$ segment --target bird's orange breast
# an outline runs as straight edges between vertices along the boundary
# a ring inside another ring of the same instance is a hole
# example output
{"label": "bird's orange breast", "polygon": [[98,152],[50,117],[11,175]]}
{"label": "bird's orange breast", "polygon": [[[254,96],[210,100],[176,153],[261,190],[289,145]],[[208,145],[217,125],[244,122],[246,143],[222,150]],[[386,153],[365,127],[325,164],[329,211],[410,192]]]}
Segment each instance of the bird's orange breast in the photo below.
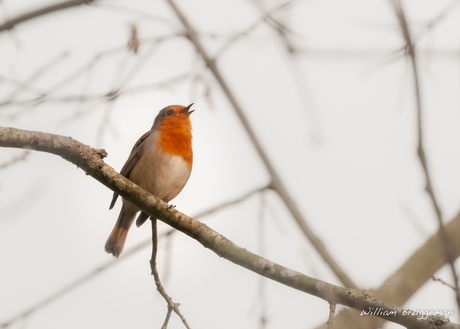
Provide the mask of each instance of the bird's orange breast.
{"label": "bird's orange breast", "polygon": [[191,123],[189,117],[181,115],[165,119],[158,129],[160,133],[157,144],[161,149],[164,152],[171,156],[181,156],[187,164],[187,166],[191,169],[193,162],[192,139],[192,132]]}

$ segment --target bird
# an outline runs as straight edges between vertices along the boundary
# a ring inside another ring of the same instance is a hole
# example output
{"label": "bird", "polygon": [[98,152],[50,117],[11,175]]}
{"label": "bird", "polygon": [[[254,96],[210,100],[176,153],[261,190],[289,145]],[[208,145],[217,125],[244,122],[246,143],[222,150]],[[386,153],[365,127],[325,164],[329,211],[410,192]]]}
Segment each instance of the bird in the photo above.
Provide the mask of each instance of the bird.
{"label": "bird", "polygon": [[[142,136],[135,144],[129,156],[120,173],[133,182],[167,203],[177,196],[185,186],[190,176],[193,163],[192,136],[192,128],[190,118],[193,103],[187,106],[175,105],[168,106],[160,110],[154,121],[152,128]],[[141,226],[150,216],[130,202],[122,198],[122,207],[116,223],[105,245],[105,251],[117,259],[123,250],[127,235],[137,213],[141,211],[136,221],[137,227]],[[113,208],[119,196],[115,191],[109,209]]]}

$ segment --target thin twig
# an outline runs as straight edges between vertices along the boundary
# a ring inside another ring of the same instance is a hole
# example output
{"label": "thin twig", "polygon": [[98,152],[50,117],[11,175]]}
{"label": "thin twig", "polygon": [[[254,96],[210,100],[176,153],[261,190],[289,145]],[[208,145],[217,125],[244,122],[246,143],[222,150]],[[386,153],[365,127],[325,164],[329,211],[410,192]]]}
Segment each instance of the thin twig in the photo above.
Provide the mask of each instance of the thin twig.
{"label": "thin twig", "polygon": [[207,53],[198,38],[197,33],[179,9],[173,0],[167,0],[174,11],[183,24],[187,32],[187,36],[194,45],[196,49],[213,74],[232,105],[250,138],[271,177],[271,187],[276,191],[283,201],[304,234],[321,256],[344,285],[351,288],[357,287],[353,282],[340,267],[326,249],[323,243],[314,233],[307,223],[305,218],[297,207],[294,201],[285,187],[281,179],[264,150],[244,113],[243,109],[230,89],[217,67],[215,62]]}
{"label": "thin twig", "polygon": [[[11,93],[15,93],[17,89],[18,90],[25,91],[39,95],[43,95],[43,92],[32,86],[30,86],[28,82],[23,82],[16,79],[3,76],[0,76],[0,82],[3,83],[5,82],[11,85],[12,85],[16,86],[16,90],[15,90]],[[13,102],[11,96],[8,96],[8,100],[0,102],[0,106],[7,105]]]}
{"label": "thin twig", "polygon": [[320,145],[323,140],[322,126],[319,114],[315,104],[314,98],[310,91],[309,84],[302,65],[301,58],[298,48],[290,37],[294,32],[289,29],[289,27],[273,17],[273,14],[282,9],[293,6],[300,1],[288,1],[280,6],[274,8],[274,10],[267,11],[264,1],[258,0],[253,0],[263,15],[263,20],[274,30],[286,52],[288,67],[294,82],[299,100],[306,116],[306,124],[308,127],[309,136],[314,145]]}
{"label": "thin twig", "polygon": [[[76,70],[70,75],[62,81],[58,81],[47,93],[48,94],[55,92],[61,89],[70,83],[88,70],[93,68],[97,62],[111,55],[121,52],[126,52],[126,45],[124,45],[105,50],[100,52],[94,55],[93,58],[84,65]],[[151,42],[156,43],[160,43],[165,41],[171,38],[178,37],[176,34],[167,34],[148,38],[140,39],[140,42],[144,44]]]}
{"label": "thin twig", "polygon": [[[9,99],[0,101],[0,107],[8,105],[36,105],[52,101],[75,102],[80,102],[93,99],[100,100],[109,100],[120,95],[121,91],[116,88],[114,88],[105,94],[99,95],[81,95],[83,94],[65,96],[49,97],[54,93],[56,93],[84,74],[90,72],[99,61],[120,52],[126,52],[126,45],[121,46],[102,51],[94,55],[92,59],[85,64],[74,71],[63,79],[58,81],[52,86],[44,91],[32,90],[39,95],[26,100],[16,101]],[[176,34],[168,34],[159,36],[141,39],[138,41],[145,44],[150,43],[158,44],[168,39],[180,36]],[[25,87],[26,83],[17,82],[13,80],[2,78],[4,80],[13,82],[18,85]],[[126,88],[135,91],[145,89],[141,86],[138,87]],[[157,85],[161,85],[163,83],[156,83]],[[151,84],[146,84],[147,88]],[[26,86],[30,89],[32,87]]]}
{"label": "thin twig", "polygon": [[104,113],[97,132],[96,142],[97,146],[102,144],[105,131],[110,126],[111,116],[113,112],[113,108],[115,103],[125,87],[136,75],[143,66],[151,59],[154,52],[158,48],[159,42],[154,42],[146,53],[141,56],[138,56],[138,58],[134,65],[124,77],[122,77],[124,69],[127,63],[129,53],[127,53],[121,60],[113,80],[112,86],[110,90],[107,94],[107,102],[104,108]]}
{"label": "thin twig", "polygon": [[285,9],[294,5],[300,1],[293,0],[282,3],[280,7],[275,7],[274,10],[267,11],[264,2],[259,0],[255,0],[256,5],[263,14],[262,18],[271,28],[275,30],[289,53],[296,53],[296,48],[288,37],[288,34],[297,34],[292,31],[289,27],[282,23],[277,19],[274,18],[273,15],[277,11],[281,9]]}
{"label": "thin twig", "polygon": [[6,162],[0,164],[0,169],[3,169],[16,163],[22,161],[24,161],[30,153],[30,151],[26,150],[28,151],[24,151],[21,155],[14,157],[10,160]]}
{"label": "thin twig", "polygon": [[417,153],[424,173],[426,185],[425,189],[429,196],[433,207],[435,211],[436,217],[439,227],[442,243],[445,253],[446,259],[450,266],[455,286],[457,306],[460,312],[460,290],[458,280],[458,276],[454,264],[454,260],[449,240],[444,228],[442,213],[433,188],[432,181],[429,171],[428,164],[424,148],[423,114],[420,81],[415,49],[415,45],[412,40],[411,35],[402,4],[400,0],[390,0],[399,22],[402,34],[406,43],[407,53],[411,60],[416,102],[417,124],[417,132],[418,146]]}
{"label": "thin twig", "polygon": [[328,321],[327,320],[328,329],[333,329],[333,321],[336,309],[336,304],[330,304],[329,310],[330,309]]}
{"label": "thin twig", "polygon": [[[54,102],[55,103],[90,102],[90,101],[96,104],[102,102],[109,101],[115,97],[117,98],[135,95],[140,93],[149,92],[155,89],[166,89],[171,88],[179,83],[186,81],[186,79],[190,74],[186,72],[163,81],[146,84],[124,88],[126,89],[116,91],[116,93],[92,94],[82,95],[82,94],[58,96],[54,97],[40,97],[29,100],[12,102],[11,105],[28,106],[35,106],[41,104]],[[77,117],[87,114],[93,113],[92,110],[86,108],[84,109],[78,109],[69,116],[70,121]],[[19,113],[14,113],[12,116],[17,117]],[[0,107],[7,104],[0,103]]]}
{"label": "thin twig", "polygon": [[110,10],[114,11],[121,12],[125,15],[131,15],[135,16],[134,21],[142,20],[146,20],[148,22],[153,23],[151,22],[159,23],[173,30],[177,30],[180,28],[176,24],[167,18],[147,12],[143,10],[138,9],[127,6],[120,5],[113,2],[103,1],[105,2],[101,2],[99,8],[106,10]]}
{"label": "thin twig", "polygon": [[221,210],[222,209],[239,203],[247,199],[253,195],[264,191],[265,190],[270,188],[271,187],[267,185],[259,188],[257,188],[242,195],[241,196],[229,201],[224,202],[218,205],[198,213],[194,218],[200,218],[206,216],[207,216]]}
{"label": "thin twig", "polygon": [[456,288],[446,282],[440,278],[436,278],[434,275],[430,277],[433,279],[431,280],[441,282],[442,284],[447,286],[453,290],[456,291]]}
{"label": "thin twig", "polygon": [[214,58],[217,59],[237,41],[247,36],[257,29],[263,22],[268,20],[271,16],[271,15],[277,11],[284,9],[288,6],[294,3],[297,0],[292,0],[275,7],[263,13],[261,17],[260,17],[245,29],[239,32],[232,35],[221,47],[215,54]]}
{"label": "thin twig", "polygon": [[164,298],[168,306],[167,314],[164,322],[161,329],[166,329],[170,318],[171,312],[173,311],[179,316],[186,328],[190,329],[190,328],[185,318],[181,313],[179,309],[180,304],[173,302],[171,297],[168,295],[163,286],[160,279],[156,264],[156,258],[158,246],[157,220],[151,217],[152,231],[152,253],[150,263],[151,269],[155,284],[160,295]]}
{"label": "thin twig", "polygon": [[425,27],[425,32],[429,31],[433,29],[440,23],[444,20],[445,20],[448,15],[452,14],[455,10],[454,10],[460,3],[458,0],[451,0],[451,2],[444,7],[443,10],[427,23]]}
{"label": "thin twig", "polygon": [[58,55],[59,56],[54,57],[39,68],[32,74],[28,77],[26,82],[23,83],[21,82],[18,83],[18,88],[11,92],[2,103],[12,103],[15,98],[21,93],[25,91],[32,91],[38,94],[40,98],[44,93],[36,89],[32,85],[32,83],[50,70],[54,66],[60,63],[64,58],[68,57],[68,51],[63,53]]}

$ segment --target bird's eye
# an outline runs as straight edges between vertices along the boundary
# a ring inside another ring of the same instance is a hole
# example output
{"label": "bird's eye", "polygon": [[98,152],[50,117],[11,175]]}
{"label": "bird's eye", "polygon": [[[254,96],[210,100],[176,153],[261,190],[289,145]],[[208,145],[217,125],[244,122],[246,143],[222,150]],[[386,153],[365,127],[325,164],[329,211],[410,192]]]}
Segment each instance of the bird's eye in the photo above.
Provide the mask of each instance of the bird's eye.
{"label": "bird's eye", "polygon": [[169,116],[173,114],[173,111],[172,110],[168,110],[166,113],[167,116]]}

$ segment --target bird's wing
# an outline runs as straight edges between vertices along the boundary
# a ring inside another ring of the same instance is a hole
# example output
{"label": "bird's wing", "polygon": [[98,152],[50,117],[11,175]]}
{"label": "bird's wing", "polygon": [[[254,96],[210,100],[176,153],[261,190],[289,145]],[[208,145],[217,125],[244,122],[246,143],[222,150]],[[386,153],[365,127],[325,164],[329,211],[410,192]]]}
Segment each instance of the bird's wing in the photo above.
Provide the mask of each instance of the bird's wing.
{"label": "bird's wing", "polygon": [[[146,133],[138,140],[134,146],[128,159],[124,165],[120,173],[122,175],[129,179],[129,175],[139,160],[142,156],[144,152],[146,139],[153,133],[157,130],[152,129]],[[118,197],[118,195],[115,191],[109,208],[112,209],[115,204]]]}

